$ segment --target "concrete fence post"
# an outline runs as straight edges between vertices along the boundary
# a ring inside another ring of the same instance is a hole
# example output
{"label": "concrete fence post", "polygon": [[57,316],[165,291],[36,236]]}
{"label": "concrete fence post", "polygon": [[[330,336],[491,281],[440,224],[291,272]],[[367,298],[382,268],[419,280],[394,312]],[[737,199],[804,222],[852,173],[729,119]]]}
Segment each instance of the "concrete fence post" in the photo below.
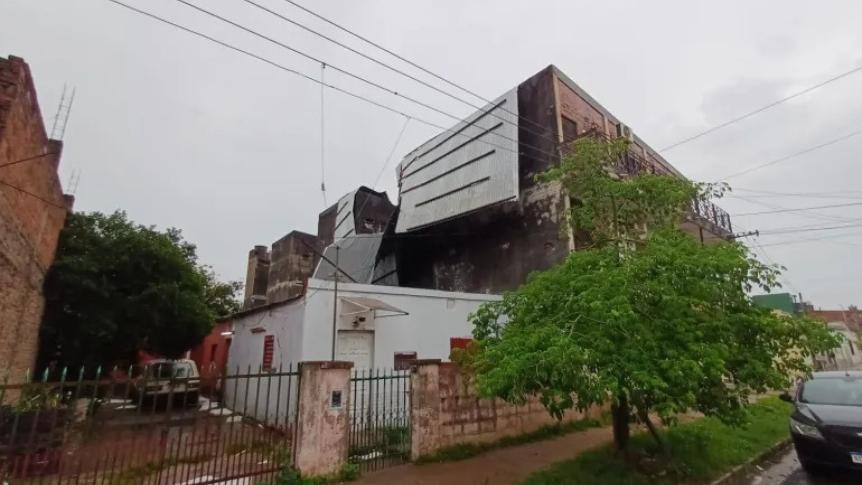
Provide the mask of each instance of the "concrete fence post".
{"label": "concrete fence post", "polygon": [[340,361],[316,361],[314,362],[301,362],[299,368],[300,377],[296,441],[293,446],[294,467],[304,476],[315,476],[331,474],[339,471],[347,461],[349,440],[349,430],[350,376],[353,363]]}
{"label": "concrete fence post", "polygon": [[436,359],[416,360],[411,368],[411,449],[411,459],[415,460],[421,456],[430,453],[439,448],[440,434],[440,413],[441,407],[439,383],[440,360]]}

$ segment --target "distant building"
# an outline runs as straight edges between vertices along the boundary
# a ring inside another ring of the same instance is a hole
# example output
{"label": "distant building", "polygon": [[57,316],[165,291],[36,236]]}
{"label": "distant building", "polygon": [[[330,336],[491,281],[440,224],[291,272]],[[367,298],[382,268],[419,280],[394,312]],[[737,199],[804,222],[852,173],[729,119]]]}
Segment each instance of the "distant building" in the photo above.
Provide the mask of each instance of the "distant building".
{"label": "distant building", "polygon": [[0,58],[0,365],[2,372],[20,378],[26,370],[34,367],[38,347],[39,331],[44,305],[43,284],[47,271],[54,259],[59,234],[73,203],[72,197],[63,194],[57,172],[62,150],[62,142],[49,139],[39,106],[32,76],[29,67],[23,59],[11,56],[7,59]]}
{"label": "distant building", "polygon": [[794,315],[798,313],[796,302],[790,293],[776,293],[772,294],[756,295],[752,296],[752,301],[759,306],[773,310],[780,311],[789,315]]}
{"label": "distant building", "polygon": [[851,305],[845,310],[824,310],[820,309],[816,310],[812,308],[808,309],[807,313],[811,316],[823,319],[829,322],[842,322],[851,330],[858,333],[862,333],[862,312],[855,305]]}

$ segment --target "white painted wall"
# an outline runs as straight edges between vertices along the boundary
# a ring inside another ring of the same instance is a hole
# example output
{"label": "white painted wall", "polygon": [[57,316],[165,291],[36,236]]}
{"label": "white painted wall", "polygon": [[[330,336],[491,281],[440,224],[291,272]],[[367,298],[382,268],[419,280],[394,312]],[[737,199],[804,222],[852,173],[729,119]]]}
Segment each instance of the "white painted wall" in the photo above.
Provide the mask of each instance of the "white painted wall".
{"label": "white painted wall", "polygon": [[[449,359],[451,337],[471,337],[472,329],[467,317],[486,302],[501,299],[496,295],[475,294],[372,285],[339,283],[336,321],[339,332],[365,332],[370,335],[372,369],[393,369],[395,352],[415,352],[420,359]],[[233,335],[228,364],[231,373],[257,372],[262,361],[265,335],[275,335],[274,367],[282,363],[284,369],[301,361],[330,360],[332,355],[334,281],[311,279],[305,298],[252,311],[233,318]],[[285,415],[285,399],[277,403],[275,397],[279,378],[254,377],[229,380],[225,385],[225,405],[239,412],[267,422],[292,420],[295,415],[295,393],[292,398],[290,411]],[[351,297],[372,298],[404,311],[408,315],[382,316],[385,312],[363,314],[365,321],[354,326],[355,316],[347,315],[358,309],[342,299]],[[387,392],[395,392],[385,387],[372,391],[378,395],[372,402],[388,400]],[[281,378],[282,389],[287,390],[289,380]],[[372,389],[363,390],[366,398],[371,397]],[[294,393],[297,381],[294,377],[290,386]],[[268,391],[270,396],[268,407],[264,401]],[[366,340],[353,338],[354,343]],[[253,403],[260,400],[256,409]]]}
{"label": "white painted wall", "polygon": [[[283,428],[295,421],[298,384],[298,378],[264,373],[260,368],[263,360],[264,340],[266,335],[274,335],[273,368],[278,372],[280,365],[282,374],[288,372],[291,367],[296,370],[298,362],[302,359],[302,343],[303,321],[305,308],[302,300],[260,309],[234,318],[232,322],[233,337],[228,358],[228,377],[223,385],[225,406],[243,414],[253,417],[271,426]],[[229,377],[250,374],[256,376],[249,378]],[[253,332],[256,328],[263,331]]]}
{"label": "white painted wall", "polygon": [[[450,337],[472,337],[472,327],[468,320],[468,315],[476,311],[482,303],[501,299],[498,295],[477,294],[373,285],[364,285],[339,283],[338,330],[370,330],[374,332],[373,368],[393,368],[395,352],[415,351],[420,359],[448,359],[450,351]],[[303,358],[307,360],[328,360],[331,356],[332,326],[333,281],[310,280],[306,304],[303,338]],[[353,296],[373,298],[405,311],[409,315],[378,317],[367,315],[365,322],[357,326],[352,325],[352,318],[340,316],[353,310],[340,299]]]}

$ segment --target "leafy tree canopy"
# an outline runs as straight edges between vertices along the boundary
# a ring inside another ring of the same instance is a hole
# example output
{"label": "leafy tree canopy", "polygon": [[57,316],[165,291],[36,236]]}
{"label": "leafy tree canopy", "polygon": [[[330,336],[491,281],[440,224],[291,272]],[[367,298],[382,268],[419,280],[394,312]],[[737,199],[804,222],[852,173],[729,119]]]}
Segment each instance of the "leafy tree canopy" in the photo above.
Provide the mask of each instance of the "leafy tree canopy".
{"label": "leafy tree canopy", "polygon": [[210,331],[215,317],[229,314],[238,308],[236,294],[240,284],[219,282],[210,267],[198,265],[195,246],[183,239],[180,231],[172,228],[162,231],[133,223],[123,211],[108,215],[94,213],[71,213],[60,237],[55,261],[46,278],[45,287],[46,304],[40,338],[40,360],[42,364],[56,362],[62,365],[94,365],[133,362],[138,349],[175,358],[196,344]]}
{"label": "leafy tree canopy", "polygon": [[678,414],[692,409],[736,423],[743,419],[750,395],[784,387],[792,374],[810,372],[806,357],[834,346],[835,340],[823,325],[804,319],[773,313],[754,305],[747,294],[755,287],[774,288],[779,268],[761,264],[738,242],[702,243],[678,229],[693,197],[705,197],[715,189],[673,177],[656,175],[616,176],[613,167],[626,148],[625,141],[606,142],[582,138],[560,166],[540,176],[543,181],[560,181],[569,193],[577,197],[568,221],[579,229],[588,228],[594,242],[591,248],[574,252],[560,266],[532,275],[527,283],[498,302],[486,303],[473,317],[476,345],[469,362],[476,373],[480,391],[516,402],[537,395],[552,414],[560,416],[565,409],[611,403],[617,446],[624,449],[628,438],[628,422],[633,416],[655,430],[647,416],[656,414],[670,424]]}

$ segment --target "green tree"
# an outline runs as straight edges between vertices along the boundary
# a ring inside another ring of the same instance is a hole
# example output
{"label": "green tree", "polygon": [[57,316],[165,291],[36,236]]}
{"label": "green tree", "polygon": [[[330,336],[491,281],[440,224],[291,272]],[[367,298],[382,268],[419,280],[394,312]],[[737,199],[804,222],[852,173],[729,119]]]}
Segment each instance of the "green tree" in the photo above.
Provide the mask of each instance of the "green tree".
{"label": "green tree", "polygon": [[678,414],[694,409],[730,422],[742,422],[750,395],[786,386],[791,374],[810,372],[805,357],[836,345],[826,328],[809,320],[775,314],[753,305],[747,293],[754,287],[771,288],[777,285],[778,268],[761,264],[738,242],[723,242],[705,245],[678,229],[693,197],[704,197],[714,190],[678,178],[658,175],[616,176],[613,167],[627,149],[626,142],[580,139],[561,165],[540,176],[541,181],[560,181],[569,194],[577,195],[568,219],[572,225],[591,234],[592,247],[572,253],[563,264],[531,276],[526,284],[495,302],[484,305],[473,317],[476,348],[470,360],[480,392],[519,402],[536,395],[551,413],[559,417],[567,409],[610,403],[613,417],[615,443],[620,450],[627,446],[630,420],[639,419],[659,439],[649,415],[656,415],[670,425]]}
{"label": "green tree", "polygon": [[46,278],[45,287],[46,305],[40,334],[40,364],[54,362],[64,365],[97,365],[134,362],[138,349],[175,358],[196,344],[210,331],[215,317],[229,313],[237,308],[236,293],[237,283],[219,283],[209,267],[198,265],[195,246],[183,239],[180,231],[172,228],[162,231],[133,223],[123,211],[108,215],[97,213],[74,213],[70,215],[60,237],[55,261]]}

